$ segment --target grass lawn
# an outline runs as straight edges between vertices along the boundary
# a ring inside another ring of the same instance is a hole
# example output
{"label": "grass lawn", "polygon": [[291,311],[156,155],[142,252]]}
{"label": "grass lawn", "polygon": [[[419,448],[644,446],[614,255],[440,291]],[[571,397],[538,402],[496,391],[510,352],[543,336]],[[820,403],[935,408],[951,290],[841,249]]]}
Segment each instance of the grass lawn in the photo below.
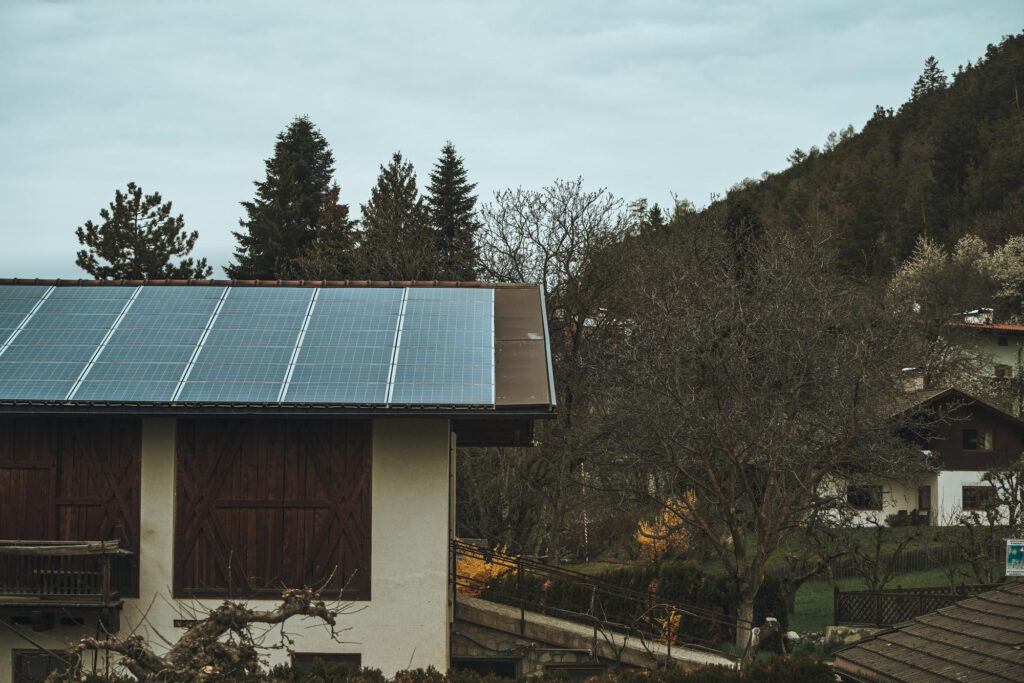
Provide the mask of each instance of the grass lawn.
{"label": "grass lawn", "polygon": [[[795,613],[790,616],[790,629],[802,633],[817,631],[823,631],[825,627],[833,624],[833,584],[823,580],[805,582],[797,592],[795,603]],[[906,574],[897,577],[885,587],[889,588],[903,587],[904,588],[948,585],[948,580],[941,568],[926,571]],[[836,582],[841,590],[867,590],[862,579],[847,579]]]}

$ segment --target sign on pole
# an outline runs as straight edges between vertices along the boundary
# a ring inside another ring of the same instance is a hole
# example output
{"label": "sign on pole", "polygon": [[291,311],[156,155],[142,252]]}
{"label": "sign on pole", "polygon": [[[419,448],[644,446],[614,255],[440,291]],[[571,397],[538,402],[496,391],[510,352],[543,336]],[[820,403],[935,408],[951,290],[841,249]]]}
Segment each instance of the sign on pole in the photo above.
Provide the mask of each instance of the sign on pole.
{"label": "sign on pole", "polygon": [[1020,576],[1024,576],[1024,539],[1007,539],[1006,544],[1006,576],[1011,577]]}

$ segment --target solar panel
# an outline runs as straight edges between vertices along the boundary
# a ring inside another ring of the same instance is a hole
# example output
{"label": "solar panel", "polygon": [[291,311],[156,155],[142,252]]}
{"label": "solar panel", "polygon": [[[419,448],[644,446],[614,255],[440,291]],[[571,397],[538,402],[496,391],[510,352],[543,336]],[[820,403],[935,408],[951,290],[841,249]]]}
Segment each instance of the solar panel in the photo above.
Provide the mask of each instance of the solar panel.
{"label": "solar panel", "polygon": [[178,381],[155,381],[149,380],[142,382],[135,380],[127,381],[91,381],[87,379],[81,382],[74,396],[75,400],[84,401],[169,402],[178,386]]}
{"label": "solar panel", "polygon": [[25,318],[25,314],[0,313],[0,328],[13,330],[13,329],[18,327]]}
{"label": "solar panel", "polygon": [[137,303],[145,302],[151,300],[166,300],[174,302],[197,301],[205,299],[219,300],[223,295],[226,288],[221,286],[188,286],[184,287],[178,286],[174,287],[160,286],[143,286],[137,297]]}
{"label": "solar panel", "polygon": [[[195,351],[195,344],[189,345],[168,345],[164,344],[136,345],[111,344],[109,340],[102,353],[100,361],[110,363],[114,362],[127,363],[150,362],[177,363],[187,363]],[[199,335],[195,335],[197,343]]]}
{"label": "solar panel", "polygon": [[0,365],[0,380],[34,380],[38,381],[59,380],[76,380],[85,365],[81,362],[5,362]]}
{"label": "solar panel", "polygon": [[281,382],[197,382],[190,379],[184,385],[178,396],[178,400],[184,402],[216,402],[239,403],[272,403],[277,401],[281,387]]}
{"label": "solar panel", "polygon": [[89,314],[107,314],[116,315],[120,314],[126,302],[121,299],[103,299],[99,300],[89,299],[55,299],[51,296],[40,309],[36,315],[43,316]]}
{"label": "solar panel", "polygon": [[190,345],[194,347],[202,336],[203,330],[195,329],[176,330],[172,329],[146,329],[119,328],[110,338],[107,343],[107,348],[114,346],[145,346]]}
{"label": "solar panel", "polygon": [[6,300],[0,299],[0,313],[5,315],[12,314],[20,315],[22,318],[30,312],[37,303],[37,300],[21,299],[16,299]]}
{"label": "solar panel", "polygon": [[284,330],[291,330],[298,331],[302,326],[305,316],[301,315],[246,315],[228,314],[222,309],[219,314],[215,326],[215,330],[256,330],[261,331]]}
{"label": "solar panel", "polygon": [[444,288],[341,288],[161,286],[48,286],[0,286],[0,399],[94,401],[387,404],[406,405],[491,405],[494,400],[494,323],[493,290]]}
{"label": "solar panel", "polygon": [[83,345],[90,344],[96,346],[106,337],[107,330],[101,329],[29,329],[25,327],[15,339],[13,343],[22,346],[61,345],[67,344],[74,345]]}
{"label": "solar panel", "polygon": [[0,288],[0,300],[12,300],[21,299],[37,301],[51,288],[45,285],[5,285]]}
{"label": "solar panel", "polygon": [[388,385],[379,383],[299,383],[293,382],[289,385],[284,401],[290,403],[329,403],[352,404],[385,404]]}
{"label": "solar panel", "polygon": [[92,345],[29,346],[22,345],[11,345],[0,358],[5,363],[41,361],[58,362],[78,362],[85,363],[92,357],[96,350],[96,346]]}
{"label": "solar panel", "polygon": [[353,346],[349,347],[316,347],[302,346],[297,357],[297,364],[390,364],[394,355],[394,344],[388,346],[366,347]]}
{"label": "solar panel", "polygon": [[[25,329],[49,330],[53,329],[70,330],[99,330],[108,331],[118,316],[115,314],[100,315],[84,314],[71,314],[49,315],[37,313],[25,325]],[[44,303],[43,308],[47,307]]]}
{"label": "solar panel", "polygon": [[74,380],[64,381],[38,381],[12,380],[10,381],[0,381],[0,399],[28,401],[35,400],[58,400],[63,399],[75,384]]}
{"label": "solar panel", "polygon": [[378,383],[386,385],[390,372],[390,364],[296,364],[290,382],[295,383]]}
{"label": "solar panel", "polygon": [[141,329],[164,330],[168,329],[181,330],[191,329],[196,330],[203,330],[208,326],[210,316],[207,312],[198,314],[167,314],[163,315],[153,314],[139,315],[127,314],[119,325],[118,330]]}
{"label": "solar panel", "polygon": [[271,331],[249,330],[219,329],[212,329],[204,342],[204,349],[209,346],[232,346],[271,347],[276,346],[294,348],[299,330],[275,330]]}
{"label": "solar panel", "polygon": [[55,287],[49,298],[50,301],[63,300],[93,300],[114,299],[129,300],[136,289],[135,287],[83,286],[81,287]]}
{"label": "solar panel", "polygon": [[88,378],[89,382],[128,380],[161,381],[179,381],[184,369],[184,363],[134,362],[95,362],[89,371]]}
{"label": "solar panel", "polygon": [[493,371],[492,365],[467,365],[419,364],[415,365],[407,364],[400,364],[395,367],[394,384],[490,384]]}
{"label": "solar panel", "polygon": [[486,348],[493,347],[493,333],[484,331],[463,331],[457,332],[430,330],[402,330],[400,343],[402,349],[409,347],[457,348],[478,347]]}
{"label": "solar panel", "polygon": [[224,363],[287,364],[292,356],[293,348],[284,346],[278,347],[215,346],[205,345],[202,350],[201,361],[205,363]]}
{"label": "solar panel", "polygon": [[398,327],[399,315],[356,315],[338,316],[320,315],[319,306],[317,306],[317,315],[311,316],[308,327],[308,331],[330,331],[334,330],[355,331],[385,331],[394,334]]}
{"label": "solar panel", "polygon": [[387,346],[393,347],[395,343],[396,330],[374,331],[348,330],[336,330],[314,331],[306,331],[301,347],[337,347],[358,346],[362,347]]}
{"label": "solar panel", "polygon": [[437,385],[415,384],[395,384],[392,393],[390,404],[460,405],[475,405],[492,403],[493,385],[489,384],[472,385],[468,384],[441,384]]}
{"label": "solar panel", "polygon": [[402,302],[406,290],[399,288],[324,288],[319,290],[318,299],[318,304],[328,302],[342,301],[347,302],[373,302],[380,305],[390,305],[397,306]]}
{"label": "solar panel", "polygon": [[272,364],[210,363],[196,362],[193,366],[186,385],[193,382],[276,382],[280,385],[284,380],[288,367],[287,363]]}

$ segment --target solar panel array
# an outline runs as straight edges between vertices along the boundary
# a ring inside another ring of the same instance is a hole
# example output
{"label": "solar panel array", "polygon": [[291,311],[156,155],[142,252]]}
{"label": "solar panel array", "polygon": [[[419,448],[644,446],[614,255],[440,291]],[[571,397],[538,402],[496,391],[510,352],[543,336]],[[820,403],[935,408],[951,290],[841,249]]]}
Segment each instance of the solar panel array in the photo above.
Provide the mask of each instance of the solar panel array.
{"label": "solar panel array", "polygon": [[280,288],[192,286],[72,286],[0,285],[0,401],[393,405],[494,405],[494,291],[490,289],[444,288]]}

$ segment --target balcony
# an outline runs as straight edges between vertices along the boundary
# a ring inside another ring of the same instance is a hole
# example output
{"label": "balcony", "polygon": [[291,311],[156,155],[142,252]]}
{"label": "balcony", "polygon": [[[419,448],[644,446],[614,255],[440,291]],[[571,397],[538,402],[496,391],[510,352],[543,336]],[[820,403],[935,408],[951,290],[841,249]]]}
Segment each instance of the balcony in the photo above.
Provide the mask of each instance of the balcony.
{"label": "balcony", "polygon": [[120,591],[129,579],[128,562],[131,552],[121,548],[118,541],[50,541],[0,540],[0,614],[18,621],[30,622],[35,630],[46,630],[54,626],[56,616],[65,620],[80,621],[87,616],[99,616],[110,626],[114,626],[122,604]]}

